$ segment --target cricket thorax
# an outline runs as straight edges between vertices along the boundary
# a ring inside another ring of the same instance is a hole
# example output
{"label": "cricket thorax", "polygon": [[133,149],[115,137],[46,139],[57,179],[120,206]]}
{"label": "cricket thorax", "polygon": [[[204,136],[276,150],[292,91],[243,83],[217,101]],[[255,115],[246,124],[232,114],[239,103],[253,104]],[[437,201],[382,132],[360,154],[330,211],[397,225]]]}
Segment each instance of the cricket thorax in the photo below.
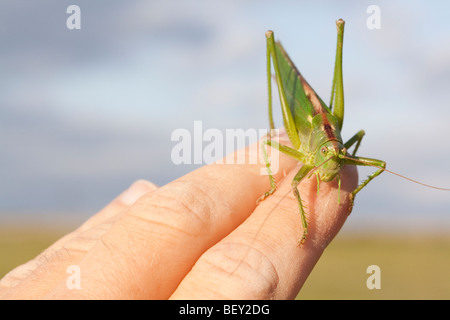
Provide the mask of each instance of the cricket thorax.
{"label": "cricket thorax", "polygon": [[332,114],[326,113],[319,113],[313,117],[312,122],[312,126],[311,137],[315,138],[309,140],[309,148],[310,152],[315,152],[325,143],[329,141],[335,141],[342,144],[342,140],[337,119]]}

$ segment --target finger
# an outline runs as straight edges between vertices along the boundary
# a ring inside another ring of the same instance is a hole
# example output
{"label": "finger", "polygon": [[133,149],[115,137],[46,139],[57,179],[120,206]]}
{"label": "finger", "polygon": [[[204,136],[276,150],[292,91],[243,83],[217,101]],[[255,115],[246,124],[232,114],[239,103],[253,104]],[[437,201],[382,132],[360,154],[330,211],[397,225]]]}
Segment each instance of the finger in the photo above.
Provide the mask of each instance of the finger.
{"label": "finger", "polygon": [[[203,167],[141,198],[123,215],[92,249],[80,263],[80,268],[84,275],[81,280],[82,290],[68,292],[62,282],[49,298],[64,296],[90,298],[94,291],[103,297],[116,298],[131,298],[164,299],[169,297],[203,252],[222,239],[246,219],[256,206],[256,200],[269,189],[268,177],[261,174],[262,164],[230,164],[214,164]],[[280,154],[279,169],[276,178],[281,179],[284,171],[295,165],[295,160]],[[244,157],[248,160],[252,155],[248,147]],[[100,285],[98,279],[114,280]],[[229,159],[240,157],[234,153]]]}
{"label": "finger", "polygon": [[97,225],[114,218],[132,205],[141,197],[145,194],[157,190],[158,186],[151,182],[146,180],[141,179],[134,182],[128,189],[123,192],[115,199],[109,204],[95,215],[93,216],[80,226],[79,231],[83,231]]}
{"label": "finger", "polygon": [[[131,184],[129,188],[124,191],[106,206],[96,214],[83,223],[81,226],[72,232],[55,242],[47,251],[54,251],[60,248],[73,239],[78,237],[80,234],[85,233],[85,237],[88,230],[90,230],[88,238],[93,240],[98,239],[102,236],[105,230],[117,220],[119,215],[123,214],[125,210],[129,208],[142,196],[159,188],[153,183],[144,179],[140,179]],[[88,249],[85,245],[84,250]]]}
{"label": "finger", "polygon": [[[308,238],[300,249],[297,244],[302,235],[302,227],[297,200],[292,194],[291,182],[297,170],[293,170],[282,182],[277,191],[262,203],[246,221],[228,236],[205,253],[181,283],[171,298],[176,299],[291,299],[295,297],[325,248],[340,229],[348,215],[350,202],[349,198],[350,192],[357,186],[357,174],[355,166],[348,166],[341,170],[342,186],[339,194],[337,182],[321,183],[319,196],[317,193],[317,185],[315,177],[301,182],[299,188],[308,216]],[[338,196],[342,201],[338,205]]]}
{"label": "finger", "polygon": [[[76,230],[66,235],[57,241],[32,260],[16,268],[7,274],[0,282],[0,289],[10,289],[8,292],[8,298],[32,298],[43,294],[52,289],[54,285],[60,282],[61,278],[67,277],[66,269],[60,267],[76,264],[84,255],[101,237],[112,224],[116,217],[129,207],[141,196],[158,188],[153,183],[143,180],[138,180],[97,214],[92,217]],[[42,272],[51,273],[51,277],[46,276],[42,277]],[[22,288],[32,287],[36,289],[28,290]],[[5,292],[0,290],[0,295]],[[17,290],[10,290],[15,287]],[[41,270],[36,271],[37,267]]]}

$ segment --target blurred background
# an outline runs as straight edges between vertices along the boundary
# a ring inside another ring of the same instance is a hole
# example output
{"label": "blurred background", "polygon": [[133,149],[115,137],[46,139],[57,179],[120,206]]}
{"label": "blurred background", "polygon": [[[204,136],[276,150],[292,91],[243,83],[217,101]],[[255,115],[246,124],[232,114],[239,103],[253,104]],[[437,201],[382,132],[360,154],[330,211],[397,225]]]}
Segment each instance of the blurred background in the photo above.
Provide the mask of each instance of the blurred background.
{"label": "blurred background", "polygon": [[[449,149],[450,125],[450,3],[443,1],[376,1],[380,11],[380,29],[369,29],[366,24],[371,15],[367,10],[373,1],[142,1],[48,1],[2,0],[0,7],[0,276],[35,255],[66,232],[76,227],[99,210],[137,179],[145,178],[161,186],[194,169],[200,165],[176,165],[171,162],[172,133],[177,127],[192,131],[195,119],[203,121],[203,129],[264,129],[268,127],[265,68],[266,58],[265,31],[272,28],[302,73],[325,102],[329,100],[335,55],[336,35],[335,21],[340,17],[346,21],[343,64],[346,111],[342,135],[345,141],[360,129],[367,131],[358,154],[385,160],[389,169],[417,180],[441,187],[450,187]],[[298,298],[450,298],[450,193],[426,188],[384,172],[359,194],[353,212],[337,239],[325,253]],[[366,268],[373,263],[381,267],[382,290],[368,290]],[[67,6],[77,4],[81,10],[81,30],[67,29]],[[359,168],[360,180],[373,170]],[[283,125],[277,113],[277,126]]]}

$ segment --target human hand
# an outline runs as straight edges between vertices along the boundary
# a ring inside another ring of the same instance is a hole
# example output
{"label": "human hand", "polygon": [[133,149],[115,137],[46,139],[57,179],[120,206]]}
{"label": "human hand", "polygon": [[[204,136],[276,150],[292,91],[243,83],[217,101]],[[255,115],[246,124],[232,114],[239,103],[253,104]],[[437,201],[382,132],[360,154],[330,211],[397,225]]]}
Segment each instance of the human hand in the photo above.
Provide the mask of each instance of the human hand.
{"label": "human hand", "polygon": [[[349,194],[357,185],[357,174],[355,166],[346,166],[341,171],[340,205],[336,181],[320,184],[320,192],[318,196],[315,176],[300,182],[299,190],[305,205],[309,220],[308,237],[301,249],[296,245],[302,234],[302,227],[297,202],[292,194],[291,181],[298,168],[298,162],[281,153],[278,173],[274,176],[279,186],[276,192],[256,206],[257,199],[270,188],[268,177],[260,174],[261,164],[211,164],[194,171],[160,188],[146,181],[138,181],[105,208],[85,222],[81,227],[59,240],[34,259],[10,272],[0,282],[0,299],[264,299],[291,299],[295,297],[325,248],[341,228],[348,214],[350,201]],[[68,267],[74,265],[80,270],[80,288],[69,290],[67,285]]]}

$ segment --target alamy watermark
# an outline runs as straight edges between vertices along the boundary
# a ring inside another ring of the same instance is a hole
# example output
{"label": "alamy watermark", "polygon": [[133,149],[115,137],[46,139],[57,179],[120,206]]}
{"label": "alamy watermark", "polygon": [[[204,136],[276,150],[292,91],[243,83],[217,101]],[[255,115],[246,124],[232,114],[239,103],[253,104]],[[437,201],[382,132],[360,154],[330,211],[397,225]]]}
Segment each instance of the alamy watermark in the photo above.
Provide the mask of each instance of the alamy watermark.
{"label": "alamy watermark", "polygon": [[66,281],[66,285],[67,289],[71,290],[76,289],[81,289],[81,274],[80,267],[77,265],[69,265],[66,270],[66,273],[71,274],[67,277]]}
{"label": "alamy watermark", "polygon": [[371,275],[366,279],[366,285],[369,290],[377,289],[381,289],[381,270],[379,266],[377,265],[371,265],[367,267],[366,272],[366,273]]}
{"label": "alamy watermark", "polygon": [[366,12],[368,14],[370,14],[366,21],[366,25],[369,30],[377,30],[381,29],[381,10],[379,6],[377,5],[371,5],[367,7]]}
{"label": "alamy watermark", "polygon": [[[173,131],[171,135],[171,141],[176,143],[173,147],[171,153],[171,159],[173,163],[177,165],[184,164],[260,164],[265,166],[261,171],[261,175],[268,175],[265,165],[265,158],[261,151],[261,147],[265,147],[268,151],[267,156],[271,165],[271,169],[273,174],[277,173],[279,164],[278,157],[279,153],[271,152],[267,146],[262,142],[268,137],[269,129],[226,129],[225,132],[215,128],[211,128],[204,130],[202,121],[194,121],[193,131],[184,128],[180,128]],[[279,129],[270,130],[271,140],[278,141]]]}
{"label": "alamy watermark", "polygon": [[71,15],[66,19],[66,25],[69,30],[77,30],[81,29],[81,10],[79,6],[75,5],[71,5],[67,7],[66,12],[66,13]]}

